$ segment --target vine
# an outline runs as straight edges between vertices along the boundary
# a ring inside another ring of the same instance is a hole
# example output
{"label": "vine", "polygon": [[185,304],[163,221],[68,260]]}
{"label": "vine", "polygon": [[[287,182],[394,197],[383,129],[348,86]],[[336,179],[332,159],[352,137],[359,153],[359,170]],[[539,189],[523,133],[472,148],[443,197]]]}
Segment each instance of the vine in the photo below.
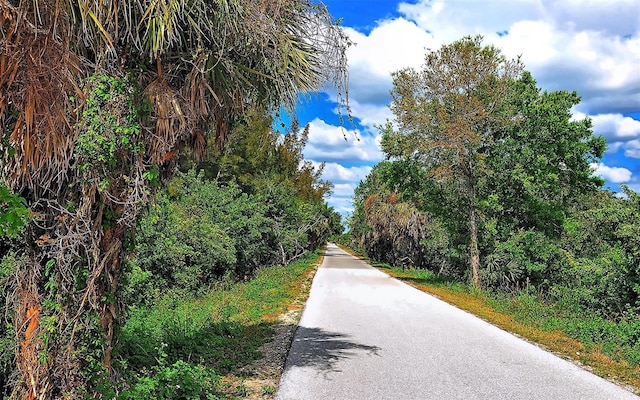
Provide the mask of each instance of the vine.
{"label": "vine", "polygon": [[87,96],[86,101],[79,126],[80,130],[74,151],[77,158],[76,168],[90,180],[102,177],[99,183],[101,191],[105,190],[111,182],[109,175],[122,164],[123,158],[144,152],[144,147],[140,139],[142,128],[140,123],[151,111],[151,106],[144,98],[139,87],[133,79],[127,77],[123,78],[110,76],[102,74],[95,74],[89,78]]}

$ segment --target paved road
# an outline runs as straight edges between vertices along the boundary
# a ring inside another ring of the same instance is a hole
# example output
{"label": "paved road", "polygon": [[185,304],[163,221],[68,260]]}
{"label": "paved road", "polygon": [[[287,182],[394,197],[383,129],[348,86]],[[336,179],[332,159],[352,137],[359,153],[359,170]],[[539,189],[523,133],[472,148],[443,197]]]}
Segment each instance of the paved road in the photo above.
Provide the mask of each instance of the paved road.
{"label": "paved road", "polygon": [[344,252],[334,245],[329,245],[326,256],[314,279],[308,301],[295,336],[276,398],[280,400],[334,400],[487,399],[618,399],[640,399],[627,391],[469,314],[394,279]]}

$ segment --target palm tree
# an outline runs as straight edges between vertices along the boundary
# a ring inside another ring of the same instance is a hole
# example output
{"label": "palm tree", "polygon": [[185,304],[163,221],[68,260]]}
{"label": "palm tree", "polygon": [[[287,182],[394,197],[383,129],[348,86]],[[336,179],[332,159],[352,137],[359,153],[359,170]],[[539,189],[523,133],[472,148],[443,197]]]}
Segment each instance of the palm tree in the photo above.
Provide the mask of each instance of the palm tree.
{"label": "palm tree", "polygon": [[25,250],[30,261],[17,272],[10,298],[14,302],[16,335],[21,345],[17,348],[15,396],[27,399],[72,396],[88,384],[81,373],[90,352],[101,352],[104,371],[112,375],[111,351],[118,306],[117,298],[123,248],[130,228],[159,183],[171,175],[178,153],[186,147],[201,155],[211,138],[220,146],[228,139],[233,124],[251,104],[275,110],[282,105],[292,109],[300,92],[316,90],[328,80],[346,94],[347,77],[345,51],[350,42],[324,7],[305,0],[93,0],[0,0],[0,125],[2,129],[2,180],[14,192],[27,198],[34,217],[25,233]]}

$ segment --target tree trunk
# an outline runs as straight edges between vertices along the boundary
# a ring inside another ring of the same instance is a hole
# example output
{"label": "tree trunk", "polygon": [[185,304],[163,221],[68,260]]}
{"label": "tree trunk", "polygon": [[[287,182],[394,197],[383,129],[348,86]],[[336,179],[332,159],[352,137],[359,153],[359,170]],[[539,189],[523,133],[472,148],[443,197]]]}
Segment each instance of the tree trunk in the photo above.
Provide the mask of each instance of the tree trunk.
{"label": "tree trunk", "polygon": [[472,274],[472,283],[475,288],[480,288],[481,285],[479,273],[480,267],[480,262],[478,246],[478,236],[476,216],[476,211],[474,207],[471,207],[469,214],[470,240],[470,266]]}
{"label": "tree trunk", "polygon": [[103,365],[107,372],[108,376],[112,377],[112,358],[114,327],[117,315],[117,311],[115,299],[121,271],[121,261],[122,241],[125,231],[125,227],[119,224],[117,227],[108,229],[101,241],[101,249],[104,255],[103,263],[105,264],[104,271],[104,276],[98,290],[98,294],[101,299],[100,310],[100,314],[101,326],[105,335],[105,347],[103,361]]}
{"label": "tree trunk", "polygon": [[[83,191],[77,210],[72,211],[54,207],[33,207],[44,216],[39,221],[46,230],[31,222],[27,235],[34,243],[29,253],[29,261],[20,267],[16,274],[15,312],[16,318],[15,329],[18,342],[16,353],[17,378],[21,382],[14,388],[13,397],[22,400],[65,398],[77,398],[93,391],[82,371],[88,364],[86,354],[102,351],[105,380],[113,377],[112,357],[117,311],[116,295],[122,268],[122,252],[124,236],[129,225],[115,222],[103,232],[106,223],[103,219],[106,197],[96,203],[96,185]],[[122,214],[120,205],[108,208],[110,217],[117,221]],[[84,269],[86,282],[79,282],[77,278]]]}

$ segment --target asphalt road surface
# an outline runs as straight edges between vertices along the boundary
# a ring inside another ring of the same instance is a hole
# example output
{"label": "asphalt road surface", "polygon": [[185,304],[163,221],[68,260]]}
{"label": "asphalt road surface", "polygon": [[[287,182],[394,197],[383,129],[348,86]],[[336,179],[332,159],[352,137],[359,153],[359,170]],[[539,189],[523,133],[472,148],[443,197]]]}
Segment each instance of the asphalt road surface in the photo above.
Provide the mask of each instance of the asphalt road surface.
{"label": "asphalt road surface", "polygon": [[640,398],[629,392],[496,327],[388,276],[330,244],[325,258],[314,279],[309,297],[292,345],[276,398],[280,400],[330,400],[489,399],[609,399],[616,400]]}

